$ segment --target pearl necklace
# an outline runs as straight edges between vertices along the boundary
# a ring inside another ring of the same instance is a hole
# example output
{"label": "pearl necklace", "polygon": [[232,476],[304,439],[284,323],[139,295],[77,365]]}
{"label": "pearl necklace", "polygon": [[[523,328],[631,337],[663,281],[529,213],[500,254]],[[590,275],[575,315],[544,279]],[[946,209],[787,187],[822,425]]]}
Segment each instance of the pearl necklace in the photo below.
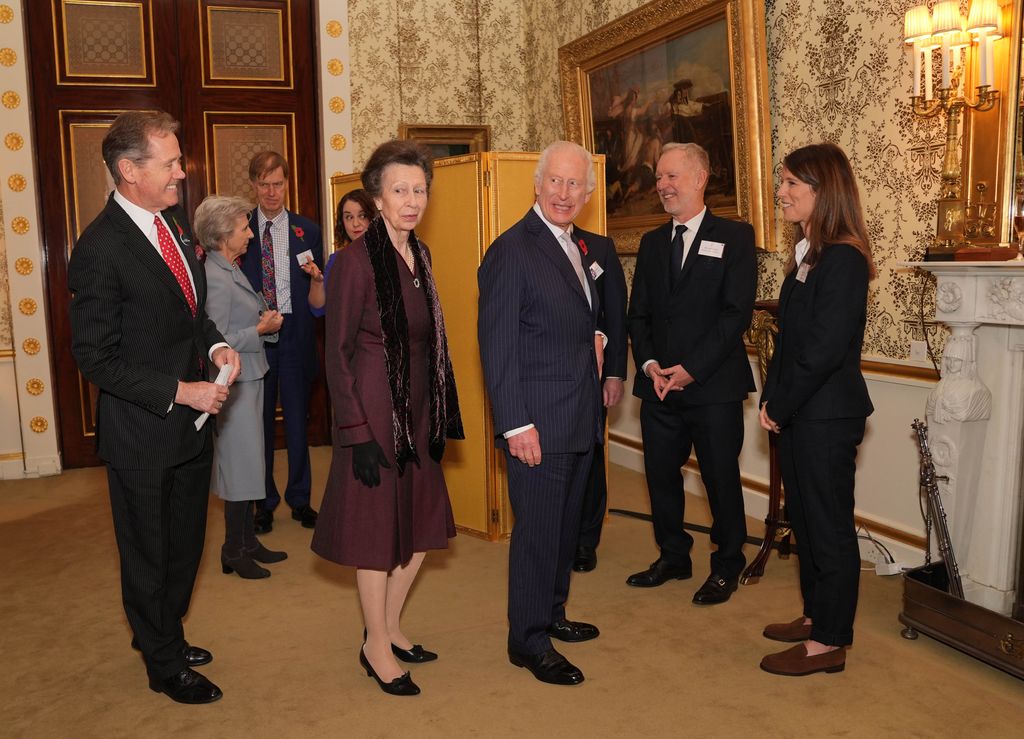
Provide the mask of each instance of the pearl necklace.
{"label": "pearl necklace", "polygon": [[414,287],[419,288],[420,286],[420,282],[419,278],[415,276],[414,257],[410,247],[406,244],[407,255],[398,250],[400,255],[405,262],[410,273],[413,274],[413,283]]}

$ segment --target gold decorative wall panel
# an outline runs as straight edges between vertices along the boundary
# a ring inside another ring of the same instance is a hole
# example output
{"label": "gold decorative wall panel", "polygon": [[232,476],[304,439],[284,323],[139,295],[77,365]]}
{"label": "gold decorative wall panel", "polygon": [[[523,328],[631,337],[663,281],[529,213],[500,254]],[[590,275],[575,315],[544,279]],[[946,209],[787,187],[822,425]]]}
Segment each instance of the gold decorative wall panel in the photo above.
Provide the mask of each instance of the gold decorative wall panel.
{"label": "gold decorative wall panel", "polygon": [[12,318],[9,291],[9,278],[4,217],[3,198],[0,196],[0,351],[12,349],[13,343]]}
{"label": "gold decorative wall panel", "polygon": [[59,112],[61,138],[62,169],[64,180],[65,209],[70,248],[81,232],[103,209],[114,186],[112,179],[103,163],[101,150],[102,140],[112,122],[120,111],[87,111],[63,110]]}
{"label": "gold decorative wall panel", "polygon": [[54,24],[55,44],[57,55],[58,83],[65,84],[115,85],[155,84],[152,61],[152,30],[149,3],[82,0],[60,0],[59,23]]}
{"label": "gold decorative wall panel", "polygon": [[215,3],[203,0],[198,3],[202,38],[203,85],[210,87],[291,88],[293,77],[290,36],[290,0],[257,3],[220,0]]}
{"label": "gold decorative wall panel", "polygon": [[[248,177],[248,164],[252,157],[261,151],[272,150],[279,152],[288,159],[292,170],[287,195],[289,203],[295,203],[294,209],[299,210],[296,200],[296,183],[301,175],[296,155],[294,137],[294,122],[291,114],[273,113],[218,112],[205,114],[207,138],[206,150],[208,158],[207,167],[209,192],[223,195],[235,195],[254,200]],[[256,119],[267,122],[255,123]]]}

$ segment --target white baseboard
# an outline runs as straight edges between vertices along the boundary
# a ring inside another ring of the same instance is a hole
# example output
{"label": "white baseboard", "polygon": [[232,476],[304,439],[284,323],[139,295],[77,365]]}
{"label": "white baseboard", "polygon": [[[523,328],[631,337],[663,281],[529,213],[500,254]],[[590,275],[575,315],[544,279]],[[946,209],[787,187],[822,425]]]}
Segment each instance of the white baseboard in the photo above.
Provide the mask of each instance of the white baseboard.
{"label": "white baseboard", "polygon": [[[924,561],[924,551],[918,548],[873,531],[869,522],[862,525],[892,554],[894,560],[906,568],[920,566]],[[642,451],[615,441],[609,441],[608,454],[608,461],[641,473],[645,471]],[[743,491],[745,511],[748,517],[762,520],[767,516],[768,506],[768,497],[763,492],[745,487]],[[877,562],[881,560],[874,543],[862,539],[860,543],[861,559],[867,562]],[[700,496],[704,495],[703,487],[699,483],[699,473],[687,471],[686,486],[688,493]],[[755,530],[748,533],[754,536],[763,536],[763,530]],[[758,480],[763,486],[767,487],[767,480]],[[690,479],[698,484],[690,484]]]}

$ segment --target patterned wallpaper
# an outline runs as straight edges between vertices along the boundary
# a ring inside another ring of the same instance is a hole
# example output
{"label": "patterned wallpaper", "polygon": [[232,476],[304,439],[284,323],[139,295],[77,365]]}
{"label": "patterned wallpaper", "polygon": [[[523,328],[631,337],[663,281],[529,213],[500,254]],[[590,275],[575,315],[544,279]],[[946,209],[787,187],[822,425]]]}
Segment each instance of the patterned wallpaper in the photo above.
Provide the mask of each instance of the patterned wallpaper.
{"label": "patterned wallpaper", "polygon": [[[864,354],[893,359],[907,359],[910,339],[923,339],[917,319],[922,287],[926,290],[925,307],[931,302],[932,281],[896,266],[898,261],[920,259],[934,231],[935,203],[938,194],[945,130],[941,119],[924,120],[909,112],[911,85],[910,58],[902,43],[902,18],[911,0],[816,0],[768,0],[766,7],[773,161],[776,174],[786,153],[807,143],[828,140],[845,148],[858,178],[878,276],[871,287]],[[788,228],[779,227],[777,237],[778,252],[762,256],[758,297],[776,297],[793,237]],[[930,336],[941,340],[931,325]]]}
{"label": "patterned wallpaper", "polygon": [[[923,279],[896,267],[898,261],[920,258],[933,232],[944,133],[942,121],[918,119],[909,113],[910,60],[902,44],[902,17],[912,0],[766,0],[766,10],[773,165],[776,172],[785,153],[803,144],[829,139],[845,148],[858,175],[879,276],[871,287],[865,354],[890,359],[906,359],[911,338],[919,338],[916,318]],[[399,121],[436,124],[491,124],[494,149],[535,150],[564,134],[556,59],[559,47],[644,4],[642,0],[454,0],[400,0],[386,5],[365,0],[350,0],[354,158],[358,168],[376,145],[396,134]],[[790,233],[780,225],[776,240],[779,252],[760,255],[759,298],[776,298],[788,255]],[[623,258],[629,280],[635,260]]]}

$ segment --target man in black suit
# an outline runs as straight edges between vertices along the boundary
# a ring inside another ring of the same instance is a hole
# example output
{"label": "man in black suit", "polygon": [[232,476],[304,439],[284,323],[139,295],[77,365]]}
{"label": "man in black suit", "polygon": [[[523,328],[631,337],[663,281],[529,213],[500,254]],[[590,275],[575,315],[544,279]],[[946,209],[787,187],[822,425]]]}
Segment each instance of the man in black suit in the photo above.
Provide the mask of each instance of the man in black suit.
{"label": "man in black suit", "polygon": [[311,474],[307,429],[312,383],[318,373],[319,361],[316,349],[315,322],[308,301],[310,278],[301,268],[299,257],[308,252],[320,270],[324,268],[320,227],[310,220],[285,209],[290,169],[288,162],[277,152],[265,151],[254,155],[249,166],[249,178],[258,206],[250,216],[250,225],[253,235],[240,266],[256,292],[262,293],[269,307],[278,311],[285,317],[276,343],[269,342],[264,345],[269,368],[264,378],[264,423],[266,478],[266,499],[257,503],[255,529],[259,533],[269,533],[273,527],[273,513],[281,498],[273,477],[276,409],[279,395],[283,414],[288,462],[288,475],[284,498],[291,509],[291,517],[307,529],[315,527],[317,512],[310,506]]}
{"label": "man in black suit", "polygon": [[742,337],[751,320],[757,273],[753,229],[749,224],[718,218],[704,207],[704,191],[709,175],[708,155],[698,144],[665,144],[656,171],[658,195],[673,220],[642,236],[627,317],[637,371],[633,394],[641,399],[641,430],[654,529],[661,556],[646,570],[629,576],[627,584],[639,587],[656,587],[671,579],[690,579],[692,538],[684,529],[684,490],[681,469],[694,449],[713,517],[711,539],[718,549],[711,554],[711,574],[693,597],[694,604],[713,604],[728,601],[746,562],[742,550],[747,535],[738,460],[743,440],[743,399],[756,388]]}
{"label": "man in black suit", "polygon": [[595,626],[565,619],[565,607],[585,485],[600,432],[600,352],[604,348],[597,321],[600,305],[593,275],[585,270],[573,221],[588,200],[596,184],[590,154],[577,144],[561,141],[549,145],[541,155],[535,174],[536,203],[523,219],[499,236],[489,248],[478,272],[480,298],[478,332],[483,370],[492,408],[497,446],[505,450],[510,500],[515,516],[509,556],[508,653],[512,664],[529,669],[539,681],[571,685],[584,681],[583,673],[552,647],[551,638],[577,643],[599,636]]}
{"label": "man in black suit", "polygon": [[205,312],[206,284],[183,209],[179,205],[178,183],[185,177],[176,132],[179,124],[165,113],[127,112],[117,117],[102,142],[102,154],[116,187],[105,208],[77,240],[68,267],[72,350],[82,375],[99,388],[97,419],[98,455],[106,462],[115,533],[120,557],[123,605],[134,636],[133,646],[142,652],[152,689],[183,703],[209,703],[222,697],[220,689],[192,668],[212,661],[211,653],[186,643],[181,620],[187,611],[203,548],[212,460],[212,422],[197,430],[195,423],[201,412],[217,414],[227,396],[228,388],[205,381],[205,362],[234,367],[227,381],[232,384],[241,369],[238,354],[227,345]]}
{"label": "man in black suit", "polygon": [[[607,409],[616,405],[623,398],[628,348],[626,320],[627,289],[624,274],[612,239],[574,227],[574,236],[582,254],[583,266],[594,278],[600,303],[599,322],[603,327],[607,342],[604,348],[601,425],[603,431],[607,417]],[[597,552],[607,505],[607,484],[605,466],[605,447],[602,430],[602,440],[595,445],[594,456],[586,486],[573,569],[578,572],[592,571],[597,565]]]}

